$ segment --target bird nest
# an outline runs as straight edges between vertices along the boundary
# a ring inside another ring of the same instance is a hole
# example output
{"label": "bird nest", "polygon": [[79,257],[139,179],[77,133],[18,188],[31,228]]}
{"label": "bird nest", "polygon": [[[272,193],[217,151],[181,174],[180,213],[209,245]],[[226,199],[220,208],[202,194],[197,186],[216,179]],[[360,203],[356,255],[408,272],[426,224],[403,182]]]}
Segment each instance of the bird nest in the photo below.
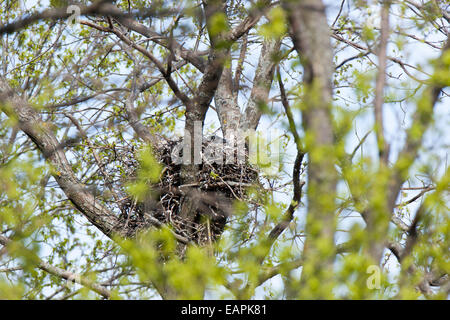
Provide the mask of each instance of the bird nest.
{"label": "bird nest", "polygon": [[[195,183],[184,184],[182,177],[182,165],[173,161],[173,154],[183,155],[180,149],[181,140],[167,141],[154,151],[155,156],[163,168],[158,182],[149,185],[150,195],[143,201],[139,201],[134,197],[127,194],[125,184],[135,180],[140,166],[135,147],[122,148],[114,152],[115,160],[109,164],[110,176],[117,172],[117,163],[121,169],[121,178],[117,180],[121,191],[120,199],[115,201],[120,211],[120,221],[123,225],[128,237],[134,237],[138,231],[161,226],[168,225],[178,238],[201,245],[215,241],[223,232],[232,212],[232,200],[242,200],[247,198],[247,189],[251,186],[259,186],[257,169],[245,161],[230,163],[223,161],[217,161],[217,157],[211,161],[211,154],[207,155],[204,153],[220,138],[214,137],[203,142],[201,156],[201,163],[196,166],[196,172]],[[186,219],[181,213],[183,204],[188,198],[190,202],[190,213]]]}

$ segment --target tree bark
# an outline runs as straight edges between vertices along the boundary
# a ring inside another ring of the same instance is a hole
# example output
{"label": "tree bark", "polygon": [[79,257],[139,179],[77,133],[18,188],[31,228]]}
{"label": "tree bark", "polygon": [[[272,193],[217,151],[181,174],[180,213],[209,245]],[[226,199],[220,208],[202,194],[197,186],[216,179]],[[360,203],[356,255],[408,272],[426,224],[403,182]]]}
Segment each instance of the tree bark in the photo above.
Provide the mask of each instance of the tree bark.
{"label": "tree bark", "polygon": [[[283,5],[287,13],[290,25],[290,33],[304,69],[303,81],[304,91],[302,113],[303,125],[306,136],[305,140],[306,150],[308,154],[308,177],[307,194],[308,198],[306,230],[307,236],[303,253],[305,261],[302,271],[301,285],[303,294],[302,298],[314,297],[319,298],[326,298],[329,293],[329,287],[333,272],[332,268],[334,257],[334,234],[336,221],[335,212],[336,187],[338,178],[335,166],[335,160],[333,128],[331,109],[332,88],[331,83],[333,71],[332,50],[330,42],[330,30],[327,23],[324,4],[319,0],[305,0],[301,1],[283,1]],[[322,281],[319,286],[314,285],[318,281]]]}

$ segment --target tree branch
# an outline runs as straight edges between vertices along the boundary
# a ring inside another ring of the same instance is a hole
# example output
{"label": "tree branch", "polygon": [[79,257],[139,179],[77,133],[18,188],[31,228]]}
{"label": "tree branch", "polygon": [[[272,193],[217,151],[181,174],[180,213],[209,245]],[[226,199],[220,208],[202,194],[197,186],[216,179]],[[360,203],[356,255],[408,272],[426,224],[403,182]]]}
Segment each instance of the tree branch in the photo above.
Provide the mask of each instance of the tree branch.
{"label": "tree branch", "polygon": [[51,167],[53,176],[60,187],[69,199],[80,212],[94,225],[107,236],[111,237],[115,234],[121,235],[124,231],[119,228],[120,224],[117,217],[99,202],[75,176],[71,167],[62,149],[49,124],[44,122],[36,111],[21,97],[9,86],[5,79],[0,78],[0,109],[10,117],[17,119],[19,128],[31,139],[41,152]]}
{"label": "tree branch", "polygon": [[321,0],[314,0],[292,1],[286,0],[281,2],[287,14],[290,27],[290,34],[304,70],[303,77],[303,98],[302,123],[307,137],[305,150],[308,154],[308,191],[307,219],[305,229],[307,234],[303,256],[305,260],[305,265],[302,273],[301,284],[305,289],[304,293],[319,298],[327,295],[325,286],[318,288],[310,287],[309,277],[318,281],[327,281],[332,278],[332,268],[335,255],[335,249],[334,236],[336,220],[336,192],[338,177],[335,166],[336,162],[334,146],[335,142],[331,109],[332,97],[333,54],[330,39],[331,32],[327,22],[324,5]]}
{"label": "tree branch", "polygon": [[253,85],[250,97],[245,110],[240,126],[243,131],[250,129],[256,129],[259,123],[259,121],[262,115],[262,111],[259,105],[262,103],[267,103],[272,82],[275,68],[277,61],[274,60],[275,56],[279,51],[281,44],[281,39],[266,39],[263,44],[260,55],[253,82]]}
{"label": "tree branch", "polygon": [[[107,299],[111,298],[111,293],[108,289],[89,280],[76,273],[71,272],[51,265],[39,259],[37,263],[37,267],[42,270],[50,274],[63,279],[77,283],[85,287],[90,289],[95,292]],[[7,246],[11,241],[10,239],[0,235],[0,242],[3,246]]]}
{"label": "tree branch", "polygon": [[384,89],[386,81],[386,75],[387,47],[389,35],[389,18],[390,0],[384,0],[381,10],[381,29],[380,42],[378,50],[378,70],[376,82],[374,105],[375,115],[375,130],[378,144],[379,158],[382,163],[387,164],[389,153],[389,149],[384,136],[383,112],[384,96]]}
{"label": "tree branch", "polygon": [[[409,168],[410,168],[417,156],[420,147],[422,143],[422,138],[432,121],[434,107],[438,100],[440,94],[445,85],[441,83],[436,83],[429,86],[425,91],[422,98],[417,105],[417,109],[413,117],[412,125],[408,131],[405,144],[403,148],[400,152],[397,160],[392,169],[389,181],[388,204],[389,212],[392,212],[396,204],[396,200],[402,186],[408,175]],[[450,35],[449,35],[440,55],[436,69],[437,70],[445,67],[442,60],[444,56],[450,49]]]}

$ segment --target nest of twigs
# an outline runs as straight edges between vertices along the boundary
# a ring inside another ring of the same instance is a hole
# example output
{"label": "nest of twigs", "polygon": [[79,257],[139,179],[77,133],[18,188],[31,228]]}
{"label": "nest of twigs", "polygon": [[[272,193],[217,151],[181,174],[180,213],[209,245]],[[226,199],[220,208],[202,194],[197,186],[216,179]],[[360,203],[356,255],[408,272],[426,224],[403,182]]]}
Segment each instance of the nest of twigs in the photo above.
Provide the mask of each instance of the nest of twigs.
{"label": "nest of twigs", "polygon": [[[181,140],[169,141],[153,152],[163,167],[158,183],[149,186],[150,193],[148,199],[139,201],[124,192],[119,204],[121,220],[129,236],[133,237],[137,232],[155,226],[169,225],[176,234],[193,243],[202,244],[214,242],[223,232],[224,228],[232,213],[232,200],[241,200],[247,197],[246,192],[250,186],[259,185],[258,178],[258,171],[246,161],[235,161],[231,163],[212,161],[210,156],[206,157],[204,151],[216,139],[222,139],[216,137],[203,142],[202,150],[202,161],[197,167],[196,183],[183,184],[182,173],[182,165],[173,162],[173,153],[177,152],[182,156]],[[125,149],[121,150],[119,155],[116,150],[116,155],[122,167],[122,173],[126,178],[121,181],[121,190],[125,190],[124,184],[136,178],[139,166],[135,149]],[[188,199],[193,203],[189,219],[183,217],[181,213],[183,202]]]}

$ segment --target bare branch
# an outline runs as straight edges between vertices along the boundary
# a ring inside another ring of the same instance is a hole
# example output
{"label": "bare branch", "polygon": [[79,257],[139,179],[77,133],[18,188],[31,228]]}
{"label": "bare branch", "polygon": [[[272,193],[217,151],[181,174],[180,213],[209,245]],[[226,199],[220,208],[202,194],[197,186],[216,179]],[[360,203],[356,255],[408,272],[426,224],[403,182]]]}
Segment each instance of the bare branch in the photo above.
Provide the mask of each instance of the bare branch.
{"label": "bare branch", "polygon": [[253,86],[250,98],[247,104],[240,126],[242,130],[254,129],[258,126],[262,113],[260,106],[261,103],[267,103],[272,82],[275,68],[277,62],[274,59],[280,48],[281,43],[281,39],[266,39],[263,44],[258,64],[253,82]]}
{"label": "bare branch", "polygon": [[[389,191],[388,208],[390,212],[394,209],[399,192],[407,176],[409,168],[410,168],[417,156],[417,154],[422,143],[422,138],[432,121],[434,107],[444,86],[443,84],[438,83],[430,85],[424,92],[424,95],[420,102],[414,115],[410,129],[408,130],[405,144],[399,155],[397,160],[393,167],[389,182]],[[442,58],[447,51],[450,50],[450,36],[449,36],[445,45],[442,50],[441,56],[438,60],[438,64],[437,71],[439,68],[439,64],[442,64]]]}
{"label": "bare branch", "polygon": [[[126,13],[121,11],[108,0],[100,0],[88,6],[80,3],[75,5],[80,9],[80,15],[89,15],[110,16],[116,18],[126,18],[135,16],[139,17],[162,16],[173,13],[171,10],[159,10],[157,4],[156,8],[151,7],[147,9],[138,11],[134,13]],[[0,34],[11,33],[15,32],[32,24],[42,20],[60,20],[69,18],[72,14],[71,10],[67,11],[70,6],[63,6],[65,7],[48,9],[41,12],[38,12],[5,25],[0,26]]]}
{"label": "bare branch", "polygon": [[[111,292],[103,286],[95,283],[76,273],[71,272],[51,265],[50,264],[39,259],[37,263],[37,267],[42,270],[50,274],[68,281],[72,281],[92,290],[107,299],[111,298]],[[0,244],[7,246],[11,241],[10,239],[0,235]]]}
{"label": "bare branch", "polygon": [[[45,123],[34,109],[21,97],[13,90],[3,78],[0,78],[0,101],[2,111],[11,117],[17,118],[19,128],[28,135],[42,153],[45,158],[52,167],[52,175],[66,195],[80,212],[94,225],[105,234],[110,237],[115,233],[121,234],[122,230],[118,229],[119,223],[118,218],[98,201],[88,190],[75,176],[71,167],[63,151],[59,146],[60,144],[53,133],[49,124]],[[6,105],[11,105],[10,109]]]}

